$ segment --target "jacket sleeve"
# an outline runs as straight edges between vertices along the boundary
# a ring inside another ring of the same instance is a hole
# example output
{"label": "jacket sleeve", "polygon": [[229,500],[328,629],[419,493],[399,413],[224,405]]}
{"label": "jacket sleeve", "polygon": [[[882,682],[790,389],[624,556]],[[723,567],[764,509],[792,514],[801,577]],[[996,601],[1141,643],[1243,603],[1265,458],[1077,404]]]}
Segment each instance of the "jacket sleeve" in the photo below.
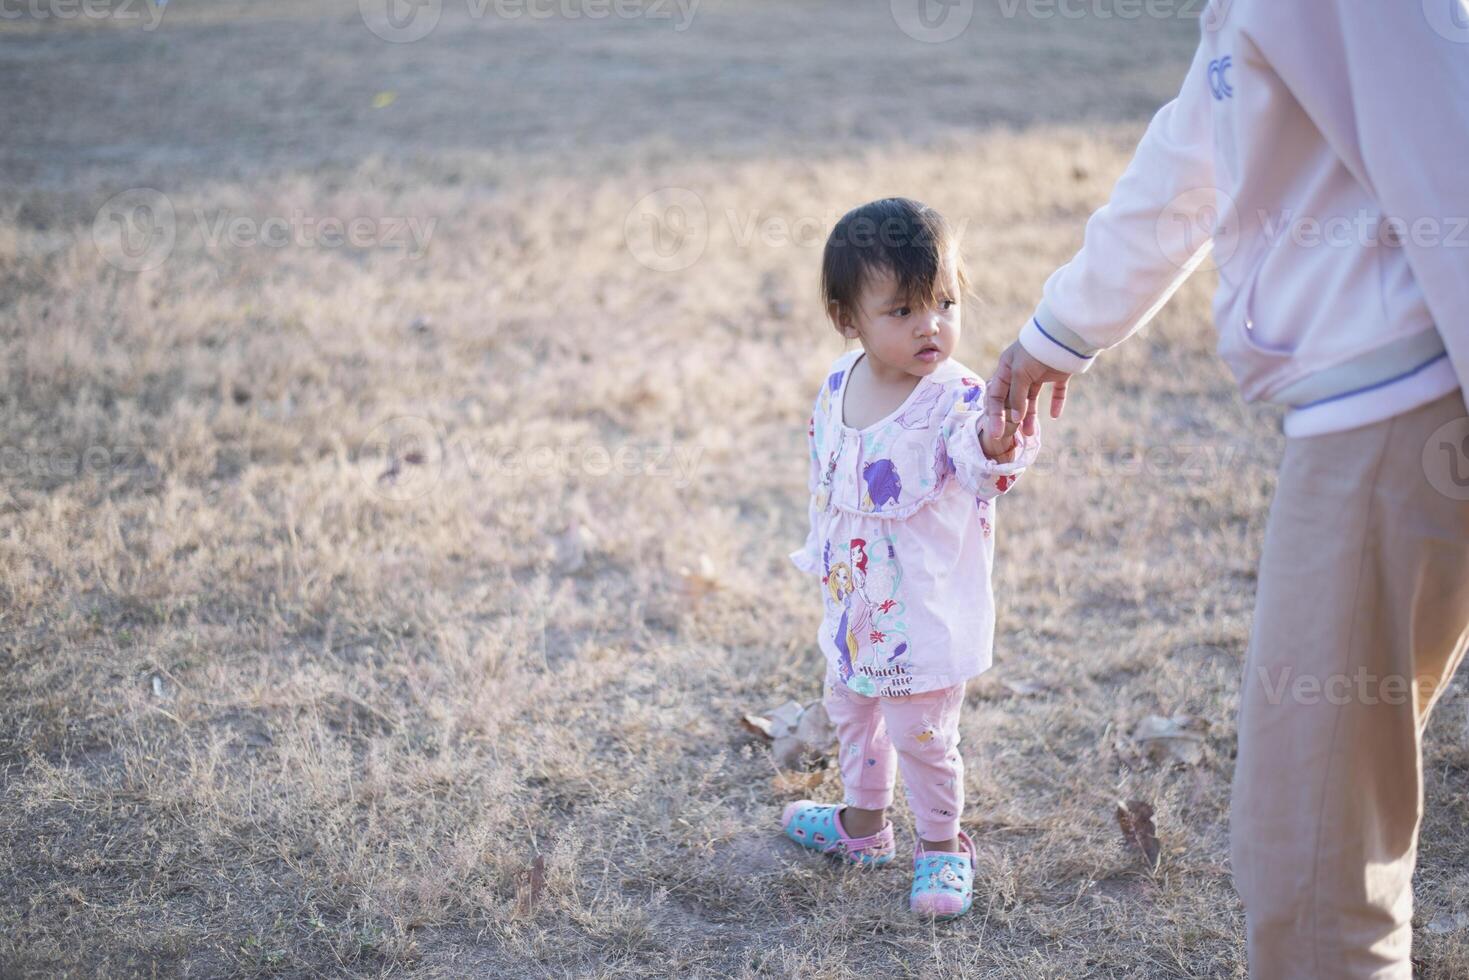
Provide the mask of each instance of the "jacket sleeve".
{"label": "jacket sleeve", "polygon": [[962,386],[957,388],[942,423],[939,447],[940,467],[953,474],[967,491],[985,500],[990,500],[1009,490],[1021,473],[1034,462],[1040,448],[1040,436],[1026,437],[1017,434],[1019,449],[1012,462],[1001,463],[987,457],[981,446],[979,434],[984,422],[984,385],[976,379],[966,378]]}
{"label": "jacket sleeve", "polygon": [[1084,373],[1101,350],[1116,345],[1146,325],[1209,253],[1217,206],[1213,166],[1211,111],[1206,49],[1199,44],[1177,97],[1157,111],[1109,198],[1087,221],[1081,248],[1068,263],[1055,271],[1044,284],[1041,302],[1019,336],[1020,343],[1033,356],[1055,368],[1072,373]]}
{"label": "jacket sleeve", "polygon": [[1261,6],[1259,27],[1249,37],[1347,169],[1373,197],[1402,244],[1408,264],[1460,378],[1469,383],[1469,198],[1463,171],[1469,156],[1469,0],[1437,0],[1421,3],[1385,3],[1356,0],[1313,0]]}

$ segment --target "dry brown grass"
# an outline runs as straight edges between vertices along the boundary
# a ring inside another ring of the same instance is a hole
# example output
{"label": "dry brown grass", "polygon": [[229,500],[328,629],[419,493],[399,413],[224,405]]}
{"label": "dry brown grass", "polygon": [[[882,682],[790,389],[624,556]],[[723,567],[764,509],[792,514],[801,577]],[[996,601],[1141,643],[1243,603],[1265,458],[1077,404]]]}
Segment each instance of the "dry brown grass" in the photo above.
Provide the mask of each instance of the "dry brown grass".
{"label": "dry brown grass", "polygon": [[[736,240],[753,216],[827,221],[855,202],[898,191],[929,201],[963,224],[975,286],[960,357],[987,371],[1125,162],[1144,107],[1165,98],[1189,50],[1179,25],[994,21],[939,53],[900,43],[882,9],[711,2],[681,41],[642,24],[448,22],[420,45],[379,45],[340,6],[177,6],[157,34],[47,27],[5,40],[0,62],[9,78],[30,53],[41,81],[0,111],[14,186],[0,215],[0,443],[6,454],[0,503],[0,976],[719,976],[1242,977],[1241,917],[1224,861],[1233,718],[1260,537],[1281,443],[1275,414],[1241,405],[1213,351],[1203,276],[1148,330],[1080,381],[1065,419],[1047,426],[1048,457],[1008,498],[1000,533],[997,668],[974,683],[963,728],[969,770],[964,824],[981,847],[974,913],[937,929],[907,919],[904,863],[873,874],[838,870],[780,839],[769,758],[736,724],[741,711],[819,693],[816,595],[784,557],[804,536],[804,411],[838,343],[813,299],[817,248]],[[428,254],[415,262],[390,249],[211,247],[195,233],[193,210],[215,215],[413,216],[435,222]],[[1462,709],[1449,704],[1434,724],[1418,906],[1424,924],[1469,896]],[[112,192],[161,186],[183,218],[173,255],[154,270],[120,273],[92,245],[92,216]],[[687,270],[657,273],[633,260],[622,231],[635,201],[670,185],[694,191],[712,216],[707,251]],[[1126,736],[1145,714],[1180,710],[1210,722],[1204,763],[1178,771],[1140,763]],[[1150,874],[1120,845],[1112,805],[1132,796],[1157,806],[1162,866]],[[1429,977],[1469,973],[1469,938],[1420,930]],[[101,63],[109,88],[61,116],[66,77]],[[842,94],[835,81],[890,49],[893,77]],[[571,448],[567,465],[506,468],[505,449]],[[254,142],[250,124],[274,112],[297,122]],[[607,472],[596,453],[622,447],[632,472]],[[383,436],[424,436],[413,460]],[[400,101],[374,115],[363,103],[388,88]],[[1021,83],[1037,59],[1052,65],[1034,92]],[[831,44],[798,48],[801,33],[832,32]],[[836,799],[834,769],[813,793]],[[1128,461],[1162,446],[1145,473]],[[1022,697],[1002,681],[1045,684]]]}

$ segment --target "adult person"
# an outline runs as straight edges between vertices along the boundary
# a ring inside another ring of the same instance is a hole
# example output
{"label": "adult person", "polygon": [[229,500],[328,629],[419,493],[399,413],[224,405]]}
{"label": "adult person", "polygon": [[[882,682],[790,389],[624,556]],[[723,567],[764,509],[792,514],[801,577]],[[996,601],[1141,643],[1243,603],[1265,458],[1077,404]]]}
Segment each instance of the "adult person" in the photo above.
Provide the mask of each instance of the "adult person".
{"label": "adult person", "polygon": [[1257,979],[1410,978],[1411,886],[1422,807],[1421,732],[1469,642],[1469,427],[1462,391],[1469,363],[1469,0],[1215,0],[1201,16],[1201,41],[1178,96],[1155,115],[1108,203],[1089,218],[1080,252],[1048,278],[1034,316],[1000,360],[987,397],[988,423],[1033,426],[1038,398],[1050,383],[1052,418],[1061,414],[1069,380],[1146,323],[1213,249],[1221,280],[1213,305],[1221,352],[1246,398],[1284,404],[1286,445],[1262,548],[1253,625],[1245,663],[1230,817],[1231,869],[1245,908],[1250,972]]}

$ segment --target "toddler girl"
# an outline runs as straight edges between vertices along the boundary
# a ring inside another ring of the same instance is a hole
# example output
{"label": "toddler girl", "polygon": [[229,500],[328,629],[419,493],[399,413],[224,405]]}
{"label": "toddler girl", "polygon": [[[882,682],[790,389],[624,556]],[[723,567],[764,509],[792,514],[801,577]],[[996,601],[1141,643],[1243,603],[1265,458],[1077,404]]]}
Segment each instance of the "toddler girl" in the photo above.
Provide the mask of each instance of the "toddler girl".
{"label": "toddler girl", "polygon": [[894,857],[893,829],[884,812],[891,805],[895,771],[900,769],[916,829],[912,910],[943,919],[966,913],[972,902],[974,845],[959,825],[964,790],[958,724],[966,680],[990,667],[995,615],[991,582],[996,499],[1037,455],[1039,436],[1007,424],[1005,433],[985,433],[983,386],[977,375],[952,357],[960,336],[960,299],[968,283],[953,232],[936,210],[898,197],[863,205],[840,219],[824,247],[822,289],[832,323],[841,334],[861,345],[834,360],[813,406],[808,428],[810,455],[810,533],[803,548],[789,555],[800,570],[820,577],[824,611],[817,641],[825,656],[824,703],[837,730],[845,799],[841,805],[799,800],[784,808],[785,834],[802,844],[862,865],[883,865]]}

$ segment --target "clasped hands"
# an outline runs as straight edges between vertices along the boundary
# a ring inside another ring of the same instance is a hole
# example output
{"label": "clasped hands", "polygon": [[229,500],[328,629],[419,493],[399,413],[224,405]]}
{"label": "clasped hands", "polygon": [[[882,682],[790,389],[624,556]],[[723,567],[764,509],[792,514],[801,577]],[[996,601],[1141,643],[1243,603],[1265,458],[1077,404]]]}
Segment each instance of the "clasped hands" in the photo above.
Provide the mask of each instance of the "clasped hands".
{"label": "clasped hands", "polygon": [[986,456],[998,462],[1010,462],[1018,450],[1017,432],[1028,438],[1037,432],[1037,405],[1042,387],[1047,383],[1052,385],[1050,418],[1059,418],[1063,411],[1070,374],[1056,369],[1033,357],[1017,340],[1002,353],[994,373],[986,387],[985,410],[980,440]]}

